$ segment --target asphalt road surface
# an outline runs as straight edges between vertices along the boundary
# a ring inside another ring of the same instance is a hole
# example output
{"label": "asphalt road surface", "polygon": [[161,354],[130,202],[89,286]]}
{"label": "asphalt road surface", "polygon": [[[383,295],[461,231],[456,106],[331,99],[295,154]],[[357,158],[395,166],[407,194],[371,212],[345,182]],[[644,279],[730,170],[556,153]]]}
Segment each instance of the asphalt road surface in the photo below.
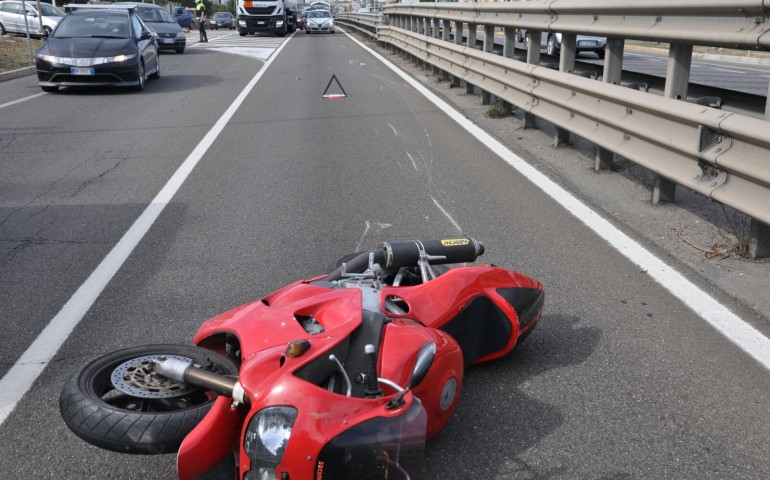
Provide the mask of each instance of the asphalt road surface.
{"label": "asphalt road surface", "polygon": [[[115,89],[40,95],[33,76],[5,82],[0,90],[0,322],[2,401],[25,392],[0,424],[0,470],[3,478],[152,479],[175,478],[174,456],[130,457],[93,448],[70,433],[58,415],[58,396],[64,381],[85,361],[119,348],[148,343],[188,343],[200,323],[210,316],[259,297],[291,281],[321,272],[338,256],[388,240],[469,234],[488,245],[484,261],[524,272],[542,281],[547,289],[545,313],[536,332],[509,358],[468,369],[457,413],[439,437],[427,445],[426,466],[430,478],[567,478],[720,478],[765,479],[770,471],[769,379],[767,368],[717,331],[689,307],[544,192],[368,52],[343,34],[311,36],[296,34],[265,65],[257,50],[269,47],[260,36],[237,52],[220,51],[215,44],[161,57],[164,75],[139,94]],[[72,330],[46,336],[38,357],[21,357],[74,295],[84,314]],[[21,365],[43,370],[30,387],[5,380]],[[335,102],[321,97],[334,75],[348,96]],[[115,258],[109,254],[128,230],[136,247]],[[741,317],[746,312],[716,291],[707,291]],[[109,267],[115,272],[84,284],[91,274]],[[141,216],[152,204],[158,217],[148,224]],[[186,176],[172,178],[181,166],[187,167]]]}

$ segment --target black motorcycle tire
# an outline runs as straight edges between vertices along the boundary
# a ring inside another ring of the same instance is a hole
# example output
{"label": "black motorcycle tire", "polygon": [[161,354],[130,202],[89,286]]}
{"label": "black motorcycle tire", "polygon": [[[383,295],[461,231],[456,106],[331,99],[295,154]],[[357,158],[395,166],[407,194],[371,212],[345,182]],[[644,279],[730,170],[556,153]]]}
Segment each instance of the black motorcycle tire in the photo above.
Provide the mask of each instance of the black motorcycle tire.
{"label": "black motorcycle tire", "polygon": [[223,355],[204,348],[188,345],[148,345],[121,350],[100,357],[84,366],[66,382],[60,396],[60,412],[67,426],[83,440],[98,447],[117,452],[135,454],[162,454],[176,452],[186,436],[206,415],[217,396],[214,392],[197,389],[183,396],[171,399],[144,399],[129,396],[118,391],[112,384],[110,377],[115,368],[127,361],[149,355],[175,355],[192,359],[196,366],[225,375],[235,376],[239,373],[236,364]]}

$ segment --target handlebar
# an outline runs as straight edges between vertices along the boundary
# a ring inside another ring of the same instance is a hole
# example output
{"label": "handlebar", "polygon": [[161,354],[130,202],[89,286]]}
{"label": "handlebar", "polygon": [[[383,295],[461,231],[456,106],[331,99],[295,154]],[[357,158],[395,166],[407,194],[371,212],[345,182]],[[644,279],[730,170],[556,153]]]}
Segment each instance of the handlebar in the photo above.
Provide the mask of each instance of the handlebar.
{"label": "handlebar", "polygon": [[326,280],[333,281],[342,278],[343,273],[363,273],[369,266],[371,254],[374,262],[387,269],[395,269],[403,267],[417,267],[421,254],[429,256],[429,263],[434,265],[472,262],[484,253],[485,247],[473,237],[458,237],[449,239],[429,240],[412,240],[392,242],[383,242],[376,249],[361,253],[329,274]]}

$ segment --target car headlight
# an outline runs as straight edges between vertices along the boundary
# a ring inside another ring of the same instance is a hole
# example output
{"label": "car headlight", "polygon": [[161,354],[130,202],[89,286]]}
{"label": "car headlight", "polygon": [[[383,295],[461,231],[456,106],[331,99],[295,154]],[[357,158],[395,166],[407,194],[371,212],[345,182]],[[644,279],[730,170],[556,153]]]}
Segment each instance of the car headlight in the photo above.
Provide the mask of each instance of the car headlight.
{"label": "car headlight", "polygon": [[241,20],[239,19],[238,21],[238,25],[242,27],[246,27],[246,22],[245,20]]}
{"label": "car headlight", "polygon": [[283,26],[283,20],[277,20],[276,22],[276,26],[281,27],[279,26]]}
{"label": "car headlight", "polygon": [[244,448],[251,462],[251,468],[246,474],[243,480],[272,480],[277,478],[275,469],[281,462],[287,446],[298,411],[294,407],[281,406],[279,407],[268,407],[256,413],[250,421],[244,439]]}
{"label": "car headlight", "polygon": [[186,37],[184,31],[178,31],[176,35],[177,38],[184,38]]}
{"label": "car headlight", "polygon": [[133,59],[137,54],[126,54],[110,57],[80,58],[55,56],[42,54],[38,54],[37,58],[47,62],[66,65],[78,66],[83,67],[99,65],[109,63],[118,63]]}

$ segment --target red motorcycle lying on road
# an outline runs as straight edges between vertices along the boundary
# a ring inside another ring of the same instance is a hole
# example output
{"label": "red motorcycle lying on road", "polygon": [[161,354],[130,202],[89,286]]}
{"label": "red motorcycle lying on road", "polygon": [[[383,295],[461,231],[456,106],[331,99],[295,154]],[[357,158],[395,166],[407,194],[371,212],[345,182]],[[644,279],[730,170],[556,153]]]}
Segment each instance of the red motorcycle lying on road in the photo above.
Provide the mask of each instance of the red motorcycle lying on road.
{"label": "red motorcycle lying on road", "polygon": [[85,441],[105,449],[134,454],[177,453],[177,473],[182,480],[196,478],[233,454],[239,479],[406,479],[420,470],[425,440],[438,434],[457,406],[465,366],[498,358],[510,352],[523,335],[531,332],[541,315],[545,295],[541,283],[522,274],[494,266],[445,266],[475,261],[484,251],[483,245],[470,237],[425,241],[384,242],[380,248],[342,258],[331,273],[290,284],[269,295],[206,321],[193,339],[194,346],[150,345],[113,352],[84,365],[64,386],[60,399],[60,411],[68,427]]}

